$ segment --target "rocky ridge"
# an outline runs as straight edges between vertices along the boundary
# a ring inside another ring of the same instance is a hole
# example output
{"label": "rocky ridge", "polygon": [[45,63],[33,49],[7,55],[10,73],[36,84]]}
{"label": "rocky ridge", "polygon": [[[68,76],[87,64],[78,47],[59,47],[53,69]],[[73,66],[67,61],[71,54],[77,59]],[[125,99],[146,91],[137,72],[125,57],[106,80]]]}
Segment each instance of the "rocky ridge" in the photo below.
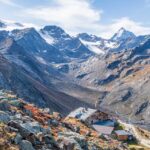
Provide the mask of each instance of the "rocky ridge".
{"label": "rocky ridge", "polygon": [[13,95],[12,92],[0,91],[0,146],[1,150],[41,150],[46,150],[44,149],[51,150],[99,150],[103,149],[107,150],[126,149],[121,142],[110,138],[110,141],[107,141],[100,137],[100,135],[93,129],[82,122],[74,118],[63,118],[59,113],[55,112],[51,112],[50,109],[41,109],[32,104],[27,103]]}

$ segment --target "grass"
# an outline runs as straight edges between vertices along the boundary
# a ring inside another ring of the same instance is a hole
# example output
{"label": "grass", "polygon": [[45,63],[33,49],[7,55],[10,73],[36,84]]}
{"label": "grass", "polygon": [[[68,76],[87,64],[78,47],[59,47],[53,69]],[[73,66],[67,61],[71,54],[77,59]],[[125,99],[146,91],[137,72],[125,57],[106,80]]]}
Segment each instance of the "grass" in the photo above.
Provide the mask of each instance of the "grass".
{"label": "grass", "polygon": [[149,149],[141,145],[130,144],[128,145],[130,150],[149,150]]}
{"label": "grass", "polygon": [[124,130],[125,128],[123,125],[117,122],[115,126],[115,130]]}

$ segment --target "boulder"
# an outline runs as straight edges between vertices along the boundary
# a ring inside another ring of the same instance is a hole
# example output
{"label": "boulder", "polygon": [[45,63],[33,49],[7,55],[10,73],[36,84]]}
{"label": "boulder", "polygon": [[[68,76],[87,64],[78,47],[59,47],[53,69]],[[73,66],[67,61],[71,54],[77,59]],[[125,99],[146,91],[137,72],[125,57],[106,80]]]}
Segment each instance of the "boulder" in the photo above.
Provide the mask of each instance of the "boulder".
{"label": "boulder", "polygon": [[22,136],[18,133],[14,139],[15,144],[19,144],[21,142],[22,138]]}
{"label": "boulder", "polygon": [[8,124],[8,126],[18,129],[19,132],[23,138],[25,138],[29,136],[31,134],[32,134],[29,130],[23,127],[22,125],[15,121],[10,121]]}
{"label": "boulder", "polygon": [[32,145],[31,142],[30,142],[26,140],[22,140],[19,145],[20,146],[20,150],[35,150]]}
{"label": "boulder", "polygon": [[60,136],[57,141],[59,144],[59,148],[62,150],[83,150],[79,144],[75,139],[68,137]]}
{"label": "boulder", "polygon": [[9,116],[6,112],[0,111],[0,122],[8,123],[10,121],[10,117]]}
{"label": "boulder", "polygon": [[59,146],[61,150],[73,150],[75,147],[76,141],[74,139],[64,138],[59,138],[58,142],[59,140]]}
{"label": "boulder", "polygon": [[51,132],[51,128],[49,127],[45,128],[42,128],[41,131],[43,134],[50,134]]}
{"label": "boulder", "polygon": [[45,135],[43,138],[43,142],[44,140],[45,144],[54,144],[55,142],[55,141],[52,135],[50,134]]}
{"label": "boulder", "polygon": [[10,103],[9,105],[8,101],[3,100],[1,101],[0,102],[0,110],[3,111],[9,111],[10,109]]}
{"label": "boulder", "polygon": [[[71,143],[74,143],[75,150],[83,150],[81,149],[87,150],[88,148],[88,147],[85,137],[77,133],[73,132],[67,132],[63,133],[60,133],[58,139],[58,143],[61,143],[63,146],[63,144],[68,146],[66,147],[71,147],[69,146],[74,145]],[[67,148],[66,150],[68,150]],[[66,143],[68,144],[65,144]]]}
{"label": "boulder", "polygon": [[41,132],[42,128],[40,124],[37,122],[28,122],[26,123],[22,123],[21,126],[26,129],[32,133],[37,134],[35,133]]}
{"label": "boulder", "polygon": [[48,125],[58,126],[59,124],[59,122],[55,119],[49,119],[48,121]]}

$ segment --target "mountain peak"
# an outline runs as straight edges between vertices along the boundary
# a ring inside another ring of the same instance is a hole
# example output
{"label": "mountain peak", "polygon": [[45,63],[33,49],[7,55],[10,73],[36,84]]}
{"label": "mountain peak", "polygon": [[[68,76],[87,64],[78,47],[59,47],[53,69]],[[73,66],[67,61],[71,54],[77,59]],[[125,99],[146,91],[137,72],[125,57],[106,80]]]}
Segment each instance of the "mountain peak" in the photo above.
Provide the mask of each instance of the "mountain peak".
{"label": "mountain peak", "polygon": [[65,32],[61,27],[54,25],[48,25],[44,27],[43,29],[44,31],[48,31],[55,32],[53,31]]}
{"label": "mountain peak", "polygon": [[6,25],[1,19],[0,21],[0,28],[5,28],[6,26]]}
{"label": "mountain peak", "polygon": [[81,33],[77,35],[78,38],[85,41],[94,42],[102,40],[101,39],[101,38],[95,35],[86,33]]}
{"label": "mountain peak", "polygon": [[47,25],[49,26],[45,26],[42,30],[41,28],[41,33],[50,35],[51,36],[55,38],[69,37],[68,38],[70,37],[61,27],[53,25]]}
{"label": "mountain peak", "polygon": [[129,31],[122,27],[122,28],[119,29],[117,33],[115,33],[113,37],[112,36],[111,40],[116,41],[125,40],[129,38],[135,38],[136,37],[135,34]]}

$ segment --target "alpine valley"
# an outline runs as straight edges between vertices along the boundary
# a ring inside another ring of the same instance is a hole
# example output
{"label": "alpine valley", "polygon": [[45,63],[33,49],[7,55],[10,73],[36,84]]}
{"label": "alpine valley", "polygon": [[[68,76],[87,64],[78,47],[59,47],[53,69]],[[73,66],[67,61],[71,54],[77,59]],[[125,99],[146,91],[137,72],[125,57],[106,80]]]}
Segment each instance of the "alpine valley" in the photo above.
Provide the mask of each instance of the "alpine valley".
{"label": "alpine valley", "polygon": [[132,32],[122,28],[110,39],[104,39],[96,35],[91,35],[87,33],[80,33],[74,37],[65,32],[62,28],[54,25],[48,25],[40,29],[28,28],[24,24],[12,22],[10,23],[2,20],[0,22],[0,88],[3,89],[13,91],[18,97],[22,98],[27,102],[33,103],[37,106],[43,107],[49,107],[51,110],[59,112],[64,115],[66,115],[78,107],[88,107],[106,110],[118,116],[125,121],[139,126],[148,130],[150,130],[150,124],[149,120],[150,116],[150,64],[150,35],[145,35],[137,36]]}

